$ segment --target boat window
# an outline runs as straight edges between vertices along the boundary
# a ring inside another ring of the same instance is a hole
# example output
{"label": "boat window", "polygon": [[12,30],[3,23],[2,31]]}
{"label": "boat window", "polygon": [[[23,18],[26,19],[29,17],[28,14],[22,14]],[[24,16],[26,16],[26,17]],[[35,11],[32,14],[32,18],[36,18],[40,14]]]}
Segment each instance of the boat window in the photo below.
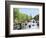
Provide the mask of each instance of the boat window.
{"label": "boat window", "polygon": [[29,28],[31,28],[31,25],[29,25]]}
{"label": "boat window", "polygon": [[35,21],[32,22],[35,23]]}
{"label": "boat window", "polygon": [[25,25],[27,25],[26,23]]}
{"label": "boat window", "polygon": [[34,24],[31,26],[36,26]]}

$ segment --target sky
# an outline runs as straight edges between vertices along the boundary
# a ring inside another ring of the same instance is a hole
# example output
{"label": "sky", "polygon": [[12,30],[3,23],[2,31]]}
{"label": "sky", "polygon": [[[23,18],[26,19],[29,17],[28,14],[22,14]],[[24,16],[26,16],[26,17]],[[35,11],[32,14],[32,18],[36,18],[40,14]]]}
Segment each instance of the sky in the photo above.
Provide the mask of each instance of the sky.
{"label": "sky", "polygon": [[24,13],[28,15],[33,17],[37,15],[38,13],[39,15],[39,9],[37,8],[19,8],[19,11],[22,13]]}

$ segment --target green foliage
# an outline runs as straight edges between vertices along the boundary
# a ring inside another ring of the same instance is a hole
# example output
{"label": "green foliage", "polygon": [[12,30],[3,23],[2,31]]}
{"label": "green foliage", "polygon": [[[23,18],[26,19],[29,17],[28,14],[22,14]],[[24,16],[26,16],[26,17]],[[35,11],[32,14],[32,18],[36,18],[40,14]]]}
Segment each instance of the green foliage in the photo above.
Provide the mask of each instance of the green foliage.
{"label": "green foliage", "polygon": [[39,15],[37,15],[33,18],[37,21],[39,20]]}
{"label": "green foliage", "polygon": [[26,14],[19,12],[19,8],[14,8],[13,10],[14,16],[14,20],[17,20],[19,22],[23,22],[29,20],[33,19],[32,18],[32,16],[29,16]]}

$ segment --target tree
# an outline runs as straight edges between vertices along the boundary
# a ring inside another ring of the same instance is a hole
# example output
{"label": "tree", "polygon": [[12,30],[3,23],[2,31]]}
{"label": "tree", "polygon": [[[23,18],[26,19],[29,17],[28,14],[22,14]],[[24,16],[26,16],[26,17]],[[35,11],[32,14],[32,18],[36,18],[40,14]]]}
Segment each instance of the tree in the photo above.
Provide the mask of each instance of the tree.
{"label": "tree", "polygon": [[28,16],[28,15],[20,12],[19,9],[20,8],[14,8],[13,10],[14,16],[14,20],[17,20],[18,22],[22,22],[21,23],[32,19],[32,16]]}
{"label": "tree", "polygon": [[37,21],[39,20],[39,15],[37,15],[33,18]]}

